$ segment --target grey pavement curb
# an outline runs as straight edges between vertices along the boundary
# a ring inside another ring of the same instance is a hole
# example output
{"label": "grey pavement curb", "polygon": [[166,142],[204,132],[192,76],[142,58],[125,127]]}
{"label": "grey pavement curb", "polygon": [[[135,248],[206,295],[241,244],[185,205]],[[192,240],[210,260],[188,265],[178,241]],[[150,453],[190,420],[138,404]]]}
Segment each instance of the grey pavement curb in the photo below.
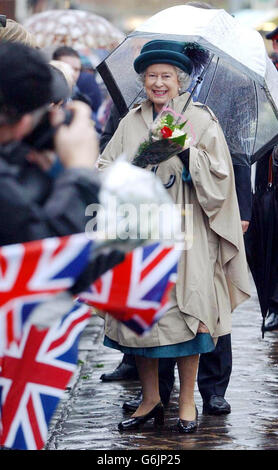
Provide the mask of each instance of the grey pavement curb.
{"label": "grey pavement curb", "polygon": [[103,320],[99,317],[93,315],[80,337],[78,348],[78,361],[76,369],[62,399],[61,400],[52,418],[48,431],[48,437],[44,449],[47,450],[57,450],[56,437],[62,433],[63,426],[71,413],[74,399],[80,383],[82,381],[82,377],[86,377],[89,371],[89,363],[88,358],[92,350],[97,350],[102,341],[103,335]]}

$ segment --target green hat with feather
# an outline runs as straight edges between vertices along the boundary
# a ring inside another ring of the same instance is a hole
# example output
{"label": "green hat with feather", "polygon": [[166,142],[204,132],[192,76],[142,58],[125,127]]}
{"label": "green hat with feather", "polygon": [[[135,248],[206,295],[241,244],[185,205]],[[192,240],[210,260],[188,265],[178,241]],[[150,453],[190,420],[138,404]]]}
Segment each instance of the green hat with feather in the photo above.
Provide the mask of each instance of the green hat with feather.
{"label": "green hat with feather", "polygon": [[198,72],[207,62],[210,54],[201,46],[195,42],[184,42],[169,40],[152,40],[145,44],[141,50],[140,55],[134,60],[134,68],[137,73],[140,73],[145,71],[147,67],[153,64],[166,63],[177,67],[190,75],[193,69]]}

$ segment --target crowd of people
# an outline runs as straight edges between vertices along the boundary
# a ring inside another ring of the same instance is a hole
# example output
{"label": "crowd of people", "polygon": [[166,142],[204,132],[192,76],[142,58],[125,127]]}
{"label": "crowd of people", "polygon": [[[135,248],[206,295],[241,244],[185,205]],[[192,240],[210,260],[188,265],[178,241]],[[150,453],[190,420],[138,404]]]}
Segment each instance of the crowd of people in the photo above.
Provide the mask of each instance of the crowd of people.
{"label": "crowd of people", "polygon": [[[132,163],[136,151],[146,136],[151,125],[166,104],[178,113],[182,112],[189,96],[188,88],[193,71],[207,61],[205,51],[200,46],[197,60],[190,47],[179,41],[155,40],[147,42],[134,62],[134,69],[143,83],[147,99],[131,110],[122,118],[114,105],[111,109],[110,118],[104,123],[99,122],[98,115],[103,99],[92,65],[72,47],[58,47],[49,61],[36,47],[35,39],[18,23],[8,19],[6,27],[0,30],[0,246],[50,237],[84,232],[86,224],[85,210],[88,205],[97,202],[100,186],[98,174],[124,152]],[[195,405],[194,390],[196,379],[203,402],[203,413],[215,415],[231,413],[231,407],[225,397],[232,369],[231,312],[249,296],[249,279],[244,237],[252,217],[251,168],[233,164],[226,140],[217,118],[210,108],[192,100],[184,113],[185,120],[189,118],[195,130],[195,139],[188,149],[159,164],[155,174],[164,183],[174,174],[174,183],[167,189],[175,204],[193,204],[194,241],[192,249],[183,251],[180,258],[177,282],[171,294],[171,307],[146,336],[140,337],[110,316],[106,314],[104,345],[122,351],[123,358],[117,369],[100,377],[102,381],[140,380],[141,388],[139,394],[132,400],[124,403],[124,409],[132,413],[130,418],[119,423],[119,431],[126,431],[140,428],[146,421],[153,419],[156,425],[164,425],[164,408],[168,405],[175,378],[174,370],[177,364],[180,382],[179,407],[177,414],[177,428],[180,433],[194,433],[198,426],[198,411]],[[116,249],[107,256],[103,255],[92,264],[84,282],[88,285],[109,269],[124,259],[125,254]],[[53,147],[36,147],[36,132],[45,117],[52,132]],[[278,303],[273,302],[264,330],[278,329]],[[278,42],[278,33],[276,29],[268,38]],[[197,8],[210,8],[210,5],[191,3]],[[267,154],[267,164],[271,153],[275,164],[277,151]],[[65,123],[67,112],[71,113],[71,122]],[[149,164],[145,171],[154,169]]]}

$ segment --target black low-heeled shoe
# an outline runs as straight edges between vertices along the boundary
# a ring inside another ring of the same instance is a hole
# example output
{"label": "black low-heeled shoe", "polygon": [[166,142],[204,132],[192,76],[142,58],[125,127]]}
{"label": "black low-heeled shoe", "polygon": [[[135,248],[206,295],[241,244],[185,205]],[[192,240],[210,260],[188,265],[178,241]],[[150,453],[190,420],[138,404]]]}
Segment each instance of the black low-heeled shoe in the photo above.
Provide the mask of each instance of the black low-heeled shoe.
{"label": "black low-heeled shoe", "polygon": [[189,420],[183,420],[179,418],[177,425],[178,431],[181,433],[191,433],[196,432],[196,431],[198,427],[198,410],[195,406],[196,414],[195,420],[187,421]]}
{"label": "black low-heeled shoe", "polygon": [[157,426],[162,426],[164,423],[164,409],[163,405],[160,401],[150,412],[142,416],[134,417],[132,417],[119,423],[118,428],[119,431],[123,431],[134,430],[138,429],[145,423],[151,419],[154,418],[154,425]]}

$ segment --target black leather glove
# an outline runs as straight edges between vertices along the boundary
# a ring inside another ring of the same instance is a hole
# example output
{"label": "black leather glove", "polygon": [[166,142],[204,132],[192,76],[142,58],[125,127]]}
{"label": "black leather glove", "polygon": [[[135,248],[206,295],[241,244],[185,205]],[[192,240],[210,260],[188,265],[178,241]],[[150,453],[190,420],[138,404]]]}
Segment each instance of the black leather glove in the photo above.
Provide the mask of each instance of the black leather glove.
{"label": "black leather glove", "polygon": [[181,160],[187,171],[189,172],[189,148],[188,148],[183,151],[179,153],[178,152],[178,156]]}

